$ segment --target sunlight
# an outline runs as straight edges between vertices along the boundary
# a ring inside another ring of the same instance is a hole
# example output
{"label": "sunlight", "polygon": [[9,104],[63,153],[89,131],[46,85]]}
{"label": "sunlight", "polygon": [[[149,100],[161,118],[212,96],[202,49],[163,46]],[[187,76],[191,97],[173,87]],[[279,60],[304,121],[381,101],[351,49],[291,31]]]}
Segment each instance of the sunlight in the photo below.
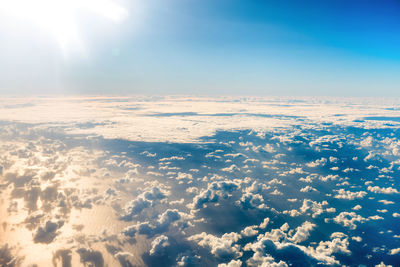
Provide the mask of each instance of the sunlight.
{"label": "sunlight", "polygon": [[94,13],[117,23],[121,22],[128,14],[126,9],[110,0],[38,0],[34,1],[30,0],[4,0],[0,2],[0,10],[9,16],[13,16],[26,22],[33,23],[53,36],[57,41],[63,52],[67,53],[69,49],[73,49],[84,50],[84,46],[82,38],[80,35],[79,27],[78,12],[82,10]]}

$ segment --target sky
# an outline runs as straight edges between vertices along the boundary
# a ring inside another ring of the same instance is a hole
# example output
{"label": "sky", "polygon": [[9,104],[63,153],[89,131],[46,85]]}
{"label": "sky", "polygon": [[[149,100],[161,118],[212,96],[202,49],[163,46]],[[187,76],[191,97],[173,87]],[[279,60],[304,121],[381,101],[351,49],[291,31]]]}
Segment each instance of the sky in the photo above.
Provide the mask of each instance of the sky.
{"label": "sky", "polygon": [[[255,1],[233,0],[177,0],[165,1],[153,0],[83,1],[87,6],[70,4],[80,1],[57,0],[56,4],[47,0],[37,0],[36,8],[27,8],[27,0],[1,0],[0,7],[0,93],[13,94],[169,94],[232,95],[347,96],[399,96],[400,70],[400,1],[351,1],[337,0],[315,1]],[[18,8],[9,3],[21,3]]]}

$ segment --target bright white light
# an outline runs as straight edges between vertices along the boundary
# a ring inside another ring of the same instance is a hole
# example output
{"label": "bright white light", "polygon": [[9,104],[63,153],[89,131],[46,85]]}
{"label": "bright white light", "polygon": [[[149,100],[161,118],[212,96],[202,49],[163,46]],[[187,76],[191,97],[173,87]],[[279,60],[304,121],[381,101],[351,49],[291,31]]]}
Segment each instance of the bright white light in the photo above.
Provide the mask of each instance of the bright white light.
{"label": "bright white light", "polygon": [[33,23],[50,33],[58,42],[64,53],[70,48],[84,49],[83,41],[79,34],[78,15],[78,11],[85,10],[95,13],[117,23],[122,21],[127,15],[127,10],[119,5],[109,0],[0,0],[0,11],[9,16],[14,16],[26,21]]}

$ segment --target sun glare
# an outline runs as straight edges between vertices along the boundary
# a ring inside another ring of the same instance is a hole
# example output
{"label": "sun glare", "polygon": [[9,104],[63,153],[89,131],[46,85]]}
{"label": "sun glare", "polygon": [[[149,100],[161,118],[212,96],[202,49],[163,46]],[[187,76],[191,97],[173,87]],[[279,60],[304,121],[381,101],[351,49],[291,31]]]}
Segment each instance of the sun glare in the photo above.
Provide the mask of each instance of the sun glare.
{"label": "sun glare", "polygon": [[4,12],[6,15],[15,17],[29,23],[33,23],[53,36],[57,41],[64,54],[70,49],[84,50],[84,46],[82,38],[79,31],[78,11],[85,10],[94,13],[117,23],[121,22],[128,14],[127,10],[123,7],[109,0],[4,0],[0,2],[0,11]]}

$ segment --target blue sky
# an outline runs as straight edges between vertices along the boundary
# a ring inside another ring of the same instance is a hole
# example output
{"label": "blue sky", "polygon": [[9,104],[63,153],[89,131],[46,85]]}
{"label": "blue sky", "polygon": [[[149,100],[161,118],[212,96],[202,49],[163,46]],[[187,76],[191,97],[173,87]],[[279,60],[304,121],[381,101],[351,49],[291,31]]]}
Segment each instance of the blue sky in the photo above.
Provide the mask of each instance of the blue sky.
{"label": "blue sky", "polygon": [[0,64],[0,70],[4,74],[0,81],[2,92],[126,94],[184,94],[291,95],[388,96],[398,96],[400,81],[400,1],[282,1],[204,0],[140,1],[118,2],[127,8],[130,16],[120,24],[114,25],[95,16],[83,12],[79,14],[80,30],[88,50],[87,54],[69,53],[67,57],[61,53],[50,36],[42,31],[31,30],[21,18],[0,26],[0,56],[4,59]]}

